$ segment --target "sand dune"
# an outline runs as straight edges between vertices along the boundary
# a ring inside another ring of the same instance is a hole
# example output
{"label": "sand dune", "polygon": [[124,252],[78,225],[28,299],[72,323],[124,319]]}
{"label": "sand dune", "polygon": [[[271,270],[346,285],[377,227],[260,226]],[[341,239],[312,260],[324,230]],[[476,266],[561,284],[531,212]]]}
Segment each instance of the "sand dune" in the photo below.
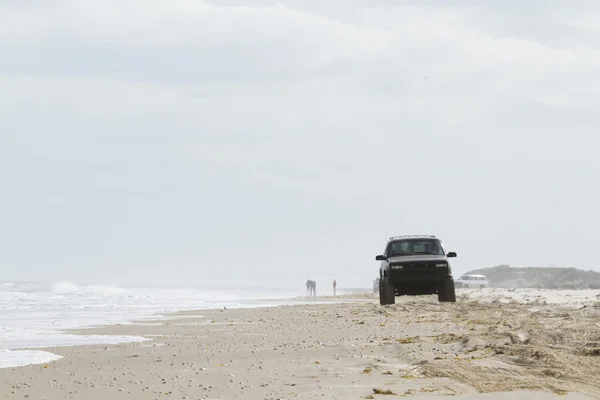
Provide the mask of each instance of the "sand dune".
{"label": "sand dune", "polygon": [[[151,342],[116,345],[46,349],[65,358],[46,365],[0,370],[0,398],[63,399],[304,399],[325,398],[329,399],[392,398],[396,395],[424,398],[541,398],[600,398],[600,299],[597,292],[575,302],[550,302],[565,297],[563,293],[546,292],[542,301],[534,293],[483,291],[460,291],[457,304],[439,303],[434,296],[399,298],[394,306],[379,306],[373,296],[362,294],[354,302],[255,309],[194,312],[154,324],[124,325],[87,330],[83,333],[147,336]],[[515,294],[529,296],[531,300],[510,298]]]}

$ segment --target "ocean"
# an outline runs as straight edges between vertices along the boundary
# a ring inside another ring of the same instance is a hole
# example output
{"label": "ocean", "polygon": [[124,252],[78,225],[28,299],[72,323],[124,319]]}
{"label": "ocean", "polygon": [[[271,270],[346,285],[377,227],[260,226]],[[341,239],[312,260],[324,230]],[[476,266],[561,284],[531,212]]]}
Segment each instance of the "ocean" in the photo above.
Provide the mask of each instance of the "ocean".
{"label": "ocean", "polygon": [[90,285],[78,285],[67,282],[0,282],[0,368],[4,368],[49,362],[60,357],[37,349],[48,347],[99,344],[112,344],[148,340],[140,337],[85,335],[70,334],[64,330],[98,326],[131,323],[131,321],[152,318],[166,318],[165,314],[176,311],[221,308],[242,308],[276,306],[286,304],[301,304],[307,302],[293,299],[306,294],[301,287],[297,290],[273,289],[233,289],[147,288],[117,287]]}

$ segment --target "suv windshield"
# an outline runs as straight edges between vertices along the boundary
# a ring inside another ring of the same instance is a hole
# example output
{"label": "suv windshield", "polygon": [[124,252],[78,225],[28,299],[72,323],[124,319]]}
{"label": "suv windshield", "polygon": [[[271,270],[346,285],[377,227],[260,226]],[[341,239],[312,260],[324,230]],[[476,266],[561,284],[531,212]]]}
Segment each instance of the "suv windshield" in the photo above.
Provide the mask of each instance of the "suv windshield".
{"label": "suv windshield", "polygon": [[390,242],[386,251],[387,257],[427,254],[434,255],[443,255],[445,254],[439,240],[434,238],[417,238],[415,239],[400,239]]}

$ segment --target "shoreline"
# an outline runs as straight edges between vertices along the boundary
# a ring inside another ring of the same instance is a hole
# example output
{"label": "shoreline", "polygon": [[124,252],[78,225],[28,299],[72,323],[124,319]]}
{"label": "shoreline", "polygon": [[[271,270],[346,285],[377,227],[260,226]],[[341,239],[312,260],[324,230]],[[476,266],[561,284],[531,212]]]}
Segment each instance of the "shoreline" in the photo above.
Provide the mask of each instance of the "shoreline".
{"label": "shoreline", "polygon": [[[89,332],[99,329],[108,328],[115,326],[128,325],[162,324],[166,321],[183,316],[192,316],[197,313],[221,310],[217,308],[208,308],[204,309],[190,308],[191,309],[164,310],[119,323],[98,324],[68,329],[49,330],[55,335],[64,336],[73,335],[84,340],[88,339],[89,343],[67,343],[69,339],[64,339],[66,343],[52,346],[37,346],[33,347],[27,346],[0,350],[0,370],[32,366],[49,363],[63,358],[56,353],[55,349],[85,346],[108,346],[129,343],[147,342],[152,339],[145,338],[138,335],[96,335]],[[254,309],[309,304],[334,304],[340,302],[362,301],[362,293],[348,293],[336,296],[300,296],[285,298],[277,298],[251,299],[245,304],[229,308],[231,310]],[[18,357],[25,361],[17,361]]]}
{"label": "shoreline", "polygon": [[[151,398],[186,398],[191,399],[242,398],[272,399],[281,398],[387,398],[374,391],[390,391],[399,395],[442,398],[446,396],[472,398],[507,398],[502,393],[527,390],[533,398],[600,398],[600,389],[593,383],[600,372],[594,345],[600,342],[600,327],[596,322],[600,314],[600,304],[572,310],[541,304],[532,309],[527,303],[498,303],[464,299],[454,304],[441,304],[431,297],[397,298],[397,305],[383,307],[372,297],[326,304],[285,305],[270,307],[178,312],[167,319],[146,320],[142,322],[76,330],[82,334],[133,335],[148,338],[147,342],[48,348],[44,349],[64,357],[49,364],[0,369],[0,398],[41,398],[52,399]],[[577,338],[586,335],[587,344]]]}

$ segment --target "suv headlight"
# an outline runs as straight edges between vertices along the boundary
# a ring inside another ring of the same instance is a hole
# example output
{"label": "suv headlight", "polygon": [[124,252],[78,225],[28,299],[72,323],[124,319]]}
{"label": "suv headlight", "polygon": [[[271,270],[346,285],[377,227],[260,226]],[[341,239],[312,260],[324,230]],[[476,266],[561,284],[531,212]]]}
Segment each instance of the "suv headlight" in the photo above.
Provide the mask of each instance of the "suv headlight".
{"label": "suv headlight", "polygon": [[436,267],[448,267],[448,264],[446,263],[438,263],[437,262]]}

